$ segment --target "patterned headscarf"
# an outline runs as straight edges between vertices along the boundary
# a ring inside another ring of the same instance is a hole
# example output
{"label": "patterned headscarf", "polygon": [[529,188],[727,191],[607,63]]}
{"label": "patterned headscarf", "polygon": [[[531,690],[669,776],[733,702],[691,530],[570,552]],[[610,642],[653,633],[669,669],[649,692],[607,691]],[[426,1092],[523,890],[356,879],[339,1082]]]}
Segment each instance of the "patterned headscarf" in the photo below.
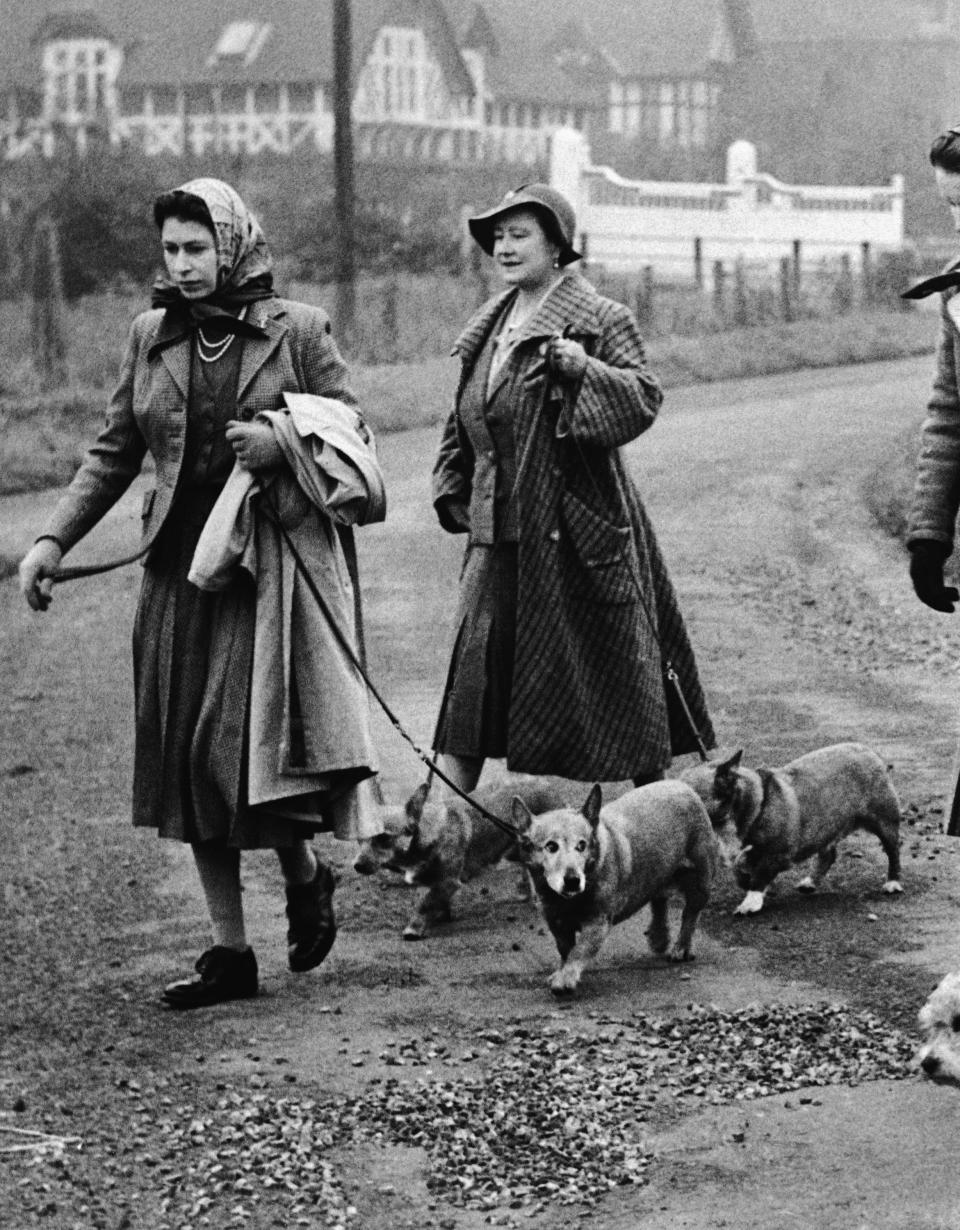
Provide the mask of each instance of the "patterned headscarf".
{"label": "patterned headscarf", "polygon": [[179,191],[199,198],[207,208],[214,228],[220,274],[219,292],[237,290],[252,279],[272,270],[272,262],[265,237],[258,221],[235,190],[226,182],[205,176],[180,185]]}
{"label": "patterned headscarf", "polygon": [[[265,237],[258,221],[235,190],[224,181],[204,176],[182,184],[177,191],[200,199],[209,214],[215,238],[218,266],[218,288],[203,301],[187,302],[164,270],[154,283],[152,301],[154,306],[187,313],[193,322],[236,310],[248,302],[273,296],[272,261]],[[246,332],[240,325],[235,331]]]}

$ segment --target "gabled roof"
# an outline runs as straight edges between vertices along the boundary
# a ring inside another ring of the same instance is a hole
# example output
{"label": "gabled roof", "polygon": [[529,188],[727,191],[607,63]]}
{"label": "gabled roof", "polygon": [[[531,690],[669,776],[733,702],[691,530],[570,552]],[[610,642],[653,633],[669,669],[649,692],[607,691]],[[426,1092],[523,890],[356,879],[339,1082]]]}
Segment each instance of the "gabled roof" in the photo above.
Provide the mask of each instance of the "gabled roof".
{"label": "gabled roof", "polygon": [[[287,81],[328,82],[333,79],[332,0],[62,0],[0,0],[0,88],[11,83],[33,88],[38,84],[40,48],[36,36],[53,25],[68,29],[81,19],[124,46],[123,81],[148,84],[218,81],[257,82]],[[424,27],[453,93],[472,93],[472,85],[441,0],[351,0],[354,71],[363,66],[380,26],[412,23]],[[270,27],[251,63],[238,56],[209,65],[210,56],[230,22],[253,22]]]}
{"label": "gabled roof", "polygon": [[583,29],[586,46],[608,66],[609,74],[627,77],[685,77],[708,72],[718,30],[724,31],[738,46],[744,22],[731,23],[727,5],[739,10],[747,0],[591,0],[587,13],[583,0],[444,0],[464,46],[468,31],[475,30],[480,13],[491,29],[500,54],[492,57],[488,70],[492,93],[520,97],[555,97],[569,102],[571,83],[548,52],[560,30],[578,26]]}

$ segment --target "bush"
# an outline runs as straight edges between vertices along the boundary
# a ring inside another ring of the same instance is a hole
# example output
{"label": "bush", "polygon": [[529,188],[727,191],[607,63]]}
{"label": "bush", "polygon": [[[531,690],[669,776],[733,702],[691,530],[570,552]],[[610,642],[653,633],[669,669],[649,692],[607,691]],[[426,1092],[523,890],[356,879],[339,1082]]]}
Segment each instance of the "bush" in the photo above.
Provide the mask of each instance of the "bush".
{"label": "bush", "polygon": [[150,206],[161,188],[162,166],[131,151],[96,150],[84,155],[44,162],[30,162],[8,171],[7,193],[13,212],[6,224],[7,280],[11,287],[22,286],[28,280],[23,267],[38,219],[47,217],[57,225],[65,296],[71,300],[118,283],[118,279],[145,285],[156,270],[160,254]]}

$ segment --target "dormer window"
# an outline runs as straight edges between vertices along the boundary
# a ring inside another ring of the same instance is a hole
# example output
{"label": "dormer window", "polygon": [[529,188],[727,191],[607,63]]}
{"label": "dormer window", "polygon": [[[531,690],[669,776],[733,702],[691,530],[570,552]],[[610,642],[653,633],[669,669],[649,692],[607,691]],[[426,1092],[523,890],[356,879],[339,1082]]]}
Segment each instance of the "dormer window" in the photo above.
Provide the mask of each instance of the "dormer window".
{"label": "dormer window", "polygon": [[208,65],[233,62],[249,66],[256,58],[270,34],[271,27],[269,23],[246,20],[231,21],[225,26],[215,47],[208,59]]}
{"label": "dormer window", "polygon": [[116,106],[116,83],[122,57],[120,50],[105,38],[64,38],[49,40],[44,45],[42,62],[45,87],[44,113],[48,119],[75,124],[114,112]]}
{"label": "dormer window", "polygon": [[383,118],[413,120],[426,118],[429,110],[428,101],[431,91],[439,87],[437,66],[431,59],[425,37],[420,29],[384,26],[379,31],[359,84],[367,108],[374,114]]}

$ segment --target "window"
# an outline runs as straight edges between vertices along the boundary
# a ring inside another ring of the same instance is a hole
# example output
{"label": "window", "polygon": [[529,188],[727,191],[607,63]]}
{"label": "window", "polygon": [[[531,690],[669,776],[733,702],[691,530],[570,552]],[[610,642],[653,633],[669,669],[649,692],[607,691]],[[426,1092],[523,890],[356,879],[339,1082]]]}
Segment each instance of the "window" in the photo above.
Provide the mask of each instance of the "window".
{"label": "window", "polygon": [[44,113],[47,118],[73,123],[104,116],[116,109],[116,85],[122,53],[106,39],[62,39],[46,42],[43,55],[44,93]]}
{"label": "window", "polygon": [[244,20],[229,22],[224,28],[207,62],[210,67],[222,61],[239,61],[246,65],[251,64],[256,58],[270,34],[270,24],[255,21]]}
{"label": "window", "polygon": [[440,67],[432,55],[423,31],[411,28],[383,27],[379,31],[368,59],[360,75],[357,92],[359,107],[364,118],[401,120],[423,122],[444,118],[457,109],[447,92]]}
{"label": "window", "polygon": [[701,147],[709,143],[718,104],[719,89],[716,83],[698,79],[611,82],[608,103],[608,126],[610,131],[630,137],[644,137],[664,146]]}

